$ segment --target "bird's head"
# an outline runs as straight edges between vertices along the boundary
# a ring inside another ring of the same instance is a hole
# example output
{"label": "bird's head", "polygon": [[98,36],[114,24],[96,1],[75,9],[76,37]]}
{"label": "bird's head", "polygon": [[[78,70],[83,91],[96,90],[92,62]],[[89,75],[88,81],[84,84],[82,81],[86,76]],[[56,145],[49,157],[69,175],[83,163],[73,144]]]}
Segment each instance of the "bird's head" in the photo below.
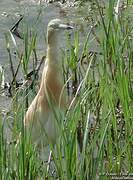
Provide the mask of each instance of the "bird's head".
{"label": "bird's head", "polygon": [[55,29],[55,31],[58,30],[66,30],[73,29],[73,27],[68,24],[63,22],[63,20],[58,19],[54,19],[50,21],[48,25],[48,30],[50,30],[50,29],[54,31]]}
{"label": "bird's head", "polygon": [[59,19],[55,19],[51,20],[48,24],[47,30],[48,44],[51,43],[53,43],[54,40],[55,42],[55,38],[58,38],[60,34],[61,31],[65,30],[69,30],[73,29],[73,26],[69,25],[68,23],[64,23],[64,21]]}

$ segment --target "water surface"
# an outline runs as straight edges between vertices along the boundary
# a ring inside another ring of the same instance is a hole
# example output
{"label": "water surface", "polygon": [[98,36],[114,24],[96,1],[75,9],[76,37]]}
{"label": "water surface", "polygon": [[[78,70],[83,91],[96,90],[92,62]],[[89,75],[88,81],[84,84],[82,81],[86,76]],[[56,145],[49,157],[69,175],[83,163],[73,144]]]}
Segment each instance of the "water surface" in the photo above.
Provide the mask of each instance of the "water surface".
{"label": "water surface", "polygon": [[[27,24],[29,28],[33,29],[37,32],[38,38],[36,46],[37,55],[40,60],[42,56],[46,54],[46,44],[45,40],[46,32],[47,25],[50,20],[55,18],[59,18],[75,22],[80,24],[82,29],[80,37],[81,38],[80,42],[83,41],[89,29],[86,24],[84,20],[89,11],[87,12],[89,6],[82,8],[74,7],[62,6],[57,3],[47,4],[45,3],[39,4],[39,1],[31,0],[27,2],[28,1],[22,0],[0,0],[0,65],[4,66],[5,74],[5,81],[10,82],[12,81],[12,76],[10,67],[8,54],[6,49],[5,36],[5,32],[6,34],[9,30],[20,17],[23,14],[24,18],[20,25],[19,29],[21,33],[23,33],[25,24],[26,26]],[[9,104],[10,98],[5,97],[0,97],[0,108],[7,108]],[[13,44],[11,42],[11,45],[13,61],[14,68],[16,68],[18,63],[18,59],[15,56]],[[23,44],[22,40],[19,39],[15,37],[15,39],[20,50]],[[23,78],[22,77],[22,72],[20,71],[17,77],[19,79]],[[84,32],[84,27],[82,27],[86,25],[86,29]]]}

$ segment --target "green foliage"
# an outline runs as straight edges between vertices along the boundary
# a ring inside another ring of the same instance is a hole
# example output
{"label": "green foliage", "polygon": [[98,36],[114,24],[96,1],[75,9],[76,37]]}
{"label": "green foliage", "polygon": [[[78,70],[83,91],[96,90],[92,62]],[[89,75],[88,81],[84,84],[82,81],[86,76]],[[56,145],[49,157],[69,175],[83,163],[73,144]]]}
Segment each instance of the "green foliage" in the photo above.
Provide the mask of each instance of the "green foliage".
{"label": "green foliage", "polygon": [[[104,16],[99,2],[95,0],[100,17],[100,21],[97,26],[102,29],[102,34],[96,34],[99,39],[101,53],[93,53],[93,55],[89,53],[90,49],[89,39],[91,34],[95,29],[91,28],[84,41],[82,52],[80,52],[79,39],[80,34],[77,30],[74,34],[74,41],[67,35],[66,45],[69,51],[62,51],[63,61],[64,82],[68,85],[68,95],[73,97],[66,113],[65,117],[59,116],[58,112],[54,112],[58,123],[60,136],[56,148],[50,145],[52,152],[52,158],[54,162],[55,171],[53,175],[49,168],[49,163],[42,163],[38,156],[39,152],[30,141],[30,139],[25,131],[23,120],[25,109],[25,105],[27,94],[27,86],[24,90],[20,90],[14,95],[12,109],[13,114],[10,113],[6,115],[6,120],[14,119],[12,128],[13,136],[12,142],[8,144],[4,136],[4,124],[2,112],[0,114],[0,173],[1,179],[51,179],[55,176],[60,179],[66,180],[71,179],[95,179],[99,177],[101,179],[110,179],[109,175],[114,174],[118,176],[122,173],[129,174],[133,172],[133,148],[133,135],[132,131],[133,123],[133,113],[132,109],[133,103],[133,96],[132,77],[133,79],[132,48],[133,43],[132,38],[132,23],[128,22],[124,18],[124,11],[117,19],[114,12],[115,1],[109,1],[105,9]],[[28,67],[33,53],[36,46],[37,36],[34,32],[30,38],[28,27],[24,37],[24,53],[22,57],[21,67],[25,77],[28,73]],[[16,142],[21,131],[20,141],[17,146]],[[127,7],[131,2],[127,1]],[[70,92],[70,86],[72,86],[72,92]],[[82,152],[78,152],[81,147]]]}

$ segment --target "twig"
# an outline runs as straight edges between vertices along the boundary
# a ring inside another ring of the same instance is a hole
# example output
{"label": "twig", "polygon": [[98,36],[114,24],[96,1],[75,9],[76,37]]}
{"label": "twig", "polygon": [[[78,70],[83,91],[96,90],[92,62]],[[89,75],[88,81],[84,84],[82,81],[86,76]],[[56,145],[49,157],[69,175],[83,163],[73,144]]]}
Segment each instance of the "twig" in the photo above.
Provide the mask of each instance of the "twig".
{"label": "twig", "polygon": [[[50,167],[51,159],[52,153],[51,149],[50,151],[48,161],[47,170],[47,174],[48,174]],[[48,176],[46,176],[45,179],[48,179]]]}
{"label": "twig", "polygon": [[7,48],[6,46],[9,57],[10,66],[12,74],[13,79],[14,78],[14,74],[15,74],[13,66],[12,58],[10,48],[10,46],[7,34],[5,34],[6,44]]}
{"label": "twig", "polygon": [[23,17],[22,15],[20,18],[10,30],[12,33],[21,39],[23,39],[18,31],[18,26],[21,21],[22,21]]}
{"label": "twig", "polygon": [[12,81],[11,84],[13,84],[15,80],[18,73],[19,67],[20,67],[22,58],[22,53],[21,55],[18,66],[17,67],[17,68]]}

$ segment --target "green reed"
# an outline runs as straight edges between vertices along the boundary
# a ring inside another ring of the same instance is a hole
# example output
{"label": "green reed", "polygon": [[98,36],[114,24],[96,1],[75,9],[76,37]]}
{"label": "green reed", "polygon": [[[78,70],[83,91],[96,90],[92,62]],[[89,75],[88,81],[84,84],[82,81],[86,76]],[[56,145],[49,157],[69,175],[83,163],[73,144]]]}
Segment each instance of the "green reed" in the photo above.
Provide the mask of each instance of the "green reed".
{"label": "green reed", "polygon": [[[100,17],[99,22],[94,25],[86,35],[80,52],[79,42],[80,32],[75,30],[73,39],[67,33],[66,48],[62,50],[62,61],[64,77],[68,93],[71,98],[70,104],[64,118],[58,111],[54,112],[58,126],[60,136],[55,149],[51,144],[52,156],[52,161],[54,161],[55,167],[54,176],[48,167],[50,163],[44,163],[39,158],[38,151],[30,141],[30,136],[26,133],[23,121],[26,108],[25,104],[28,96],[35,93],[35,85],[33,89],[28,86],[20,87],[17,92],[13,95],[13,100],[10,112],[5,117],[0,113],[0,171],[1,179],[53,179],[55,176],[60,179],[95,179],[99,177],[101,179],[109,179],[114,174],[119,177],[123,173],[129,175],[133,172],[132,151],[132,143],[133,135],[132,130],[133,122],[132,99],[133,101],[132,80],[133,76],[132,72],[132,60],[133,56],[132,49],[132,23],[125,18],[126,10],[123,9],[120,16],[116,18],[114,11],[117,1],[108,1],[103,11],[99,1],[95,1],[97,8],[97,13]],[[29,64],[33,63],[33,71],[35,71],[37,55],[35,52],[37,40],[37,34],[33,32],[31,36],[28,27],[24,34],[23,45],[23,54],[17,58],[22,60],[20,66],[23,72],[24,79],[27,80],[27,75],[29,72]],[[4,121],[14,120],[10,129],[13,133],[12,141],[9,144],[4,137]],[[92,35],[94,39],[98,38],[98,45],[100,52],[95,51],[90,53],[90,42]],[[19,143],[16,142],[21,131],[21,134]],[[100,34],[96,29],[102,29]],[[129,1],[126,6],[130,6]]]}

